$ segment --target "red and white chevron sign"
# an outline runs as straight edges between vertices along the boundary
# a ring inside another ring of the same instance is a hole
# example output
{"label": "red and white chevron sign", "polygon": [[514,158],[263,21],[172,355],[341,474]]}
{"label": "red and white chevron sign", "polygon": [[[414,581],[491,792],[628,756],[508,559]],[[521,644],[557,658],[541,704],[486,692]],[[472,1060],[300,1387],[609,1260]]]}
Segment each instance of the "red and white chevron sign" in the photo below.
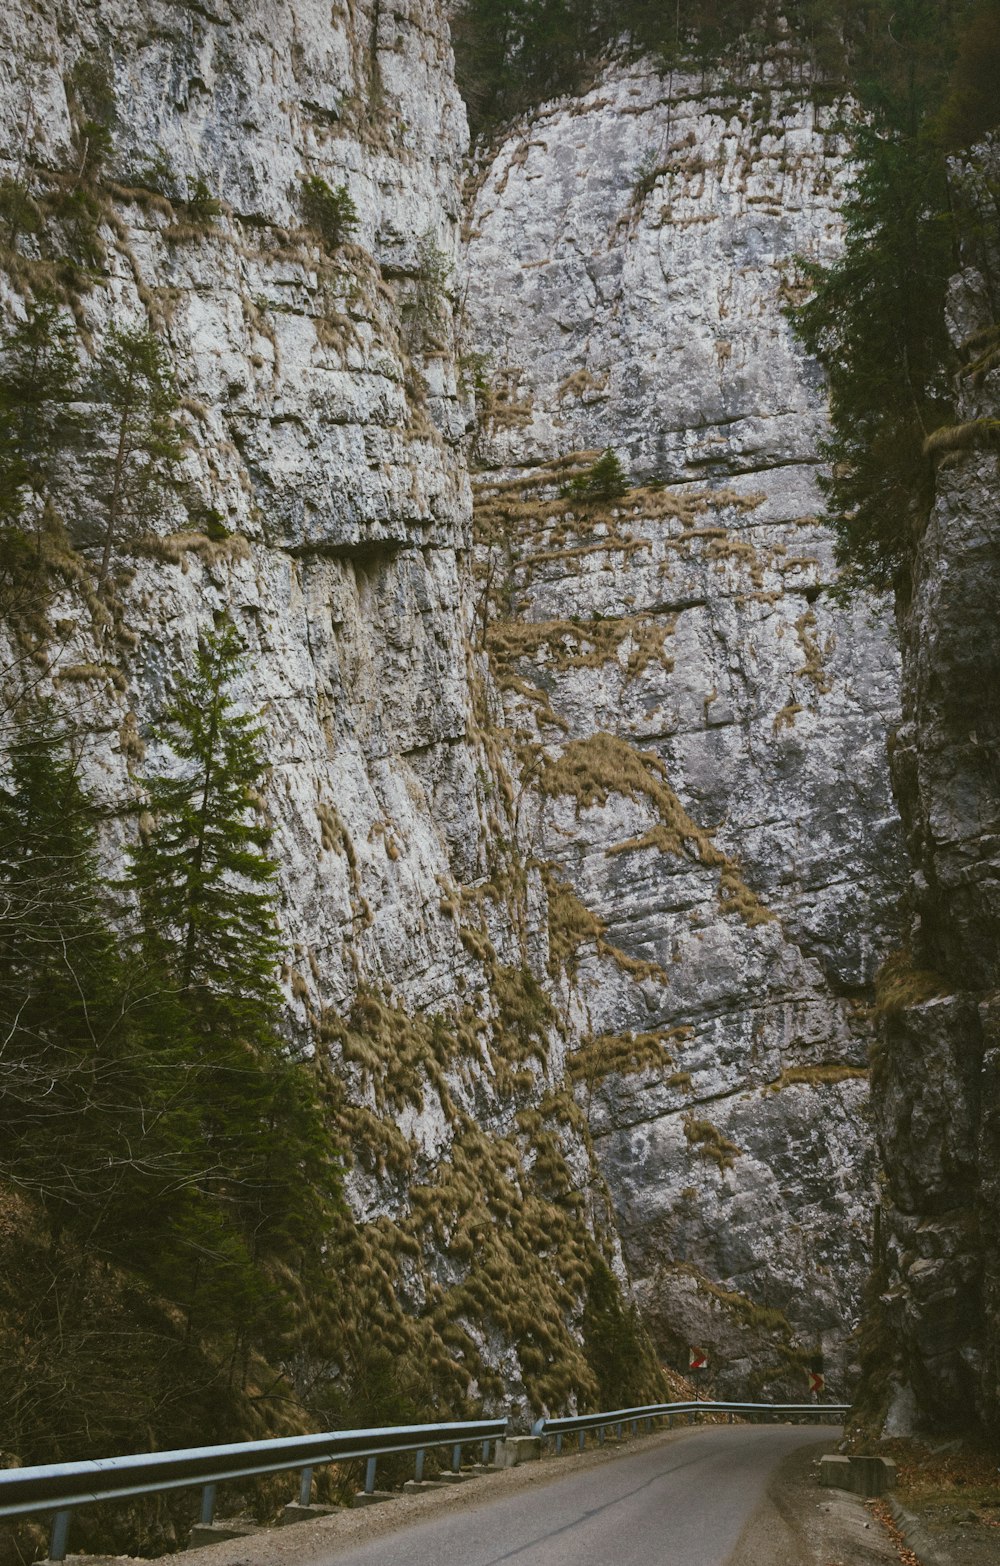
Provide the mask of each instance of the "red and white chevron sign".
{"label": "red and white chevron sign", "polygon": [[691,1347],[689,1350],[689,1370],[703,1370],[707,1368],[708,1364],[708,1358],[706,1353],[699,1348]]}
{"label": "red and white chevron sign", "polygon": [[811,1393],[819,1393],[823,1391],[825,1386],[825,1379],[823,1374],[818,1372],[809,1372],[809,1389]]}

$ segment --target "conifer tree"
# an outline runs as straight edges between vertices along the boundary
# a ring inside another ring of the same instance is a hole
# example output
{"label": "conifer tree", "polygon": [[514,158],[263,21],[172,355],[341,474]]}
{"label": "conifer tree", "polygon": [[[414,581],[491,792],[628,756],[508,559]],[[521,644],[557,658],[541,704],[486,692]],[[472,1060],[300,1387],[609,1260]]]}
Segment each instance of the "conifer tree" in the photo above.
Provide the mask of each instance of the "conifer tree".
{"label": "conifer tree", "polygon": [[72,406],[79,394],[79,370],[74,329],[53,303],[45,300],[29,303],[24,319],[12,325],[0,351],[0,520],[9,525],[20,523],[26,511],[33,511],[37,520],[44,499],[51,495],[62,456],[79,431]]}
{"label": "conifer tree", "polygon": [[[258,1434],[248,1393],[256,1375],[286,1394],[281,1368],[315,1329],[312,1301],[331,1295],[324,1253],[338,1223],[338,1173],[311,1068],[289,1058],[278,1031],[277,944],[265,830],[246,826],[261,765],[255,722],[235,711],[225,688],[238,662],[239,642],[229,626],[207,641],[164,720],[184,780],[155,780],[149,789],[160,815],[147,844],[137,851],[127,885],[141,906],[146,927],[128,943],[119,936],[122,890],[102,878],[97,855],[98,809],[83,787],[71,744],[46,708],[19,717],[0,772],[0,1194],[30,1237],[29,1285],[6,1290],[18,1334],[7,1360],[0,1437],[21,1453],[79,1455],[103,1439],[182,1444],[214,1432]],[[5,1269],[18,1249],[17,1228],[1,1236]],[[101,1384],[113,1363],[114,1385]]]}
{"label": "conifer tree", "polygon": [[271,831],[258,817],[262,727],[255,716],[238,710],[229,689],[240,668],[242,642],[228,622],[202,641],[192,671],[182,678],[157,732],[180,763],[179,770],[146,780],[154,828],[134,852],[129,880],[138,897],[145,962],[159,976],[171,1036],[180,1037],[189,1062],[183,1101],[194,1166],[185,1207],[174,1226],[177,1245],[190,1256],[186,1302],[190,1315],[223,1305],[241,1342],[268,1327],[290,1301],[273,1269],[278,1264],[301,1271],[317,1267],[338,1197],[338,1167],[330,1146],[312,1068],[289,1058],[278,1028],[281,996],[275,977],[279,948],[274,909],[275,864],[266,854]]}
{"label": "conifer tree", "polygon": [[92,465],[95,495],[102,518],[101,554],[96,583],[98,594],[104,591],[114,550],[151,524],[162,507],[165,495],[176,483],[176,468],[184,452],[184,433],[176,418],[179,400],[166,350],[154,333],[146,330],[109,330],[94,370],[89,390],[94,407],[91,422],[98,449]]}
{"label": "conifer tree", "polygon": [[947,114],[949,77],[969,19],[985,18],[995,4],[942,6],[935,0],[872,0],[867,53],[858,64],[858,91],[867,116],[852,134],[858,171],[843,210],[846,242],[842,257],[831,267],[803,266],[815,295],[794,313],[796,331],[829,376],[832,433],[823,450],[831,465],[830,478],[822,479],[837,540],[841,597],[855,585],[906,592],[914,539],[934,495],[934,473],[924,445],[927,436],[951,416],[955,364],[944,317],[948,280],[955,269],[960,220],[951,197],[940,124],[943,100]]}
{"label": "conifer tree", "polygon": [[81,785],[76,762],[50,714],[44,708],[30,716],[21,715],[8,757],[9,782],[0,792],[0,1032],[5,1044],[0,1060],[0,1117],[3,1172],[23,1189],[41,1199],[54,1222],[93,1230],[131,1172],[122,1147],[136,1127],[124,1124],[140,1099],[128,1036],[128,987],[108,920],[107,899],[96,862],[94,809]]}
{"label": "conifer tree", "polygon": [[628,476],[617,453],[610,447],[605,449],[601,456],[593,465],[588,476],[588,493],[605,502],[624,496],[628,488]]}
{"label": "conifer tree", "polygon": [[229,688],[240,667],[242,643],[231,621],[204,638],[197,651],[193,671],[179,680],[177,690],[155,733],[184,765],[181,773],[148,778],[146,785],[150,809],[158,824],[154,835],[135,854],[133,876],[141,896],[145,927],[169,954],[181,994],[192,1006],[246,1005],[248,1018],[275,1004],[278,945],[273,912],[274,861],[265,855],[271,831],[258,817],[262,727],[254,714],[238,711]]}
{"label": "conifer tree", "polygon": [[591,498],[605,502],[609,502],[624,495],[628,489],[628,475],[618,455],[612,448],[608,447],[591,467],[573,478],[564,486],[563,493],[566,498]]}

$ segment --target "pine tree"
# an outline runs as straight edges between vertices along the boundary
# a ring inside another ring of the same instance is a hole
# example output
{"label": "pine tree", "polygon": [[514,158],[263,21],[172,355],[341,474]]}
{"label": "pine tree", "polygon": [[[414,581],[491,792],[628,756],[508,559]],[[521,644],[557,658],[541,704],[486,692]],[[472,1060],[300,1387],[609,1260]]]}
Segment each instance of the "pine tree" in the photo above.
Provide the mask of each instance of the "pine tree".
{"label": "pine tree", "polygon": [[192,1006],[245,1005],[247,1019],[269,1011],[277,1002],[275,978],[279,946],[273,913],[273,887],[277,866],[265,853],[271,831],[258,817],[262,727],[255,715],[238,711],[228,688],[239,671],[243,644],[229,621],[219,631],[205,637],[196,654],[193,672],[183,678],[155,733],[184,765],[181,774],[152,777],[146,783],[149,805],[158,829],[134,856],[134,880],[141,897],[145,925],[170,953],[181,994]]}
{"label": "pine tree", "polygon": [[0,1063],[1,1169],[17,1186],[41,1199],[53,1222],[93,1231],[134,1168],[123,1150],[135,1133],[141,1095],[131,1054],[128,983],[109,926],[107,896],[96,863],[94,807],[83,789],[67,740],[45,708],[20,720],[8,754],[9,782],[0,793],[0,1035],[5,1041]]}
{"label": "pine tree", "polygon": [[980,0],[960,40],[956,61],[940,116],[940,130],[944,144],[949,151],[971,147],[1000,124],[1000,0]]}
{"label": "pine tree", "polygon": [[609,501],[623,496],[628,490],[628,477],[621,460],[610,446],[593,465],[588,476],[588,493],[603,501]]}
{"label": "pine tree", "polygon": [[176,486],[176,469],[184,450],[184,433],[176,417],[179,402],[166,350],[153,332],[112,328],[108,333],[94,370],[89,390],[94,407],[91,423],[98,447],[92,466],[95,495],[103,521],[101,554],[96,583],[98,594],[104,592],[113,552],[154,522],[170,489]]}
{"label": "pine tree", "polygon": [[75,331],[54,303],[44,301],[29,303],[24,319],[12,325],[2,346],[2,368],[0,372],[0,520],[8,525],[19,524],[27,511],[39,516],[44,500],[52,494],[63,456],[79,432],[72,406],[79,394],[79,371]]}
{"label": "pine tree", "polygon": [[240,1342],[270,1331],[290,1301],[279,1266],[315,1270],[338,1198],[338,1168],[325,1127],[313,1068],[289,1058],[279,1031],[281,996],[275,976],[280,946],[274,911],[275,863],[266,855],[270,830],[258,817],[262,727],[255,716],[238,711],[228,688],[240,670],[242,645],[235,628],[229,622],[202,641],[192,672],[181,679],[157,733],[181,764],[178,771],[147,779],[148,804],[156,825],[133,854],[129,883],[138,898],[145,961],[159,976],[171,1036],[182,1038],[189,1065],[183,1111],[193,1167],[185,1209],[174,1225],[176,1246],[189,1257],[185,1301],[190,1315],[224,1310]]}
{"label": "pine tree", "polygon": [[578,474],[564,486],[563,494],[566,498],[577,499],[591,498],[604,502],[609,502],[622,496],[627,492],[629,486],[627,473],[617,453],[610,447],[605,449],[600,458],[586,471]]}
{"label": "pine tree", "polygon": [[934,495],[934,473],[923,446],[928,434],[951,417],[954,359],[944,319],[948,281],[955,268],[959,230],[938,123],[952,65],[969,18],[985,11],[969,2],[943,7],[938,0],[873,0],[866,50],[858,66],[858,91],[868,117],[853,132],[858,172],[844,207],[846,245],[841,259],[830,268],[804,267],[815,295],[793,315],[799,337],[825,368],[829,379],[832,434],[823,451],[832,469],[824,484],[841,567],[841,596],[857,585],[905,593],[914,539]]}
{"label": "pine tree", "polygon": [[922,447],[927,434],[948,416],[950,352],[943,313],[947,283],[953,264],[952,237],[947,219],[946,170],[939,159],[907,138],[865,131],[857,138],[863,164],[844,210],[846,243],[843,259],[830,269],[807,268],[816,293],[796,314],[796,328],[807,349],[820,360],[828,374],[832,434],[821,450],[831,465],[831,477],[822,478],[846,589],[856,582],[881,590],[904,584],[915,529],[933,494],[933,473]]}
{"label": "pine tree", "polygon": [[325,247],[332,252],[347,242],[358,227],[357,208],[346,186],[342,184],[333,189],[320,176],[310,176],[304,182],[300,197],[301,208],[305,221],[321,238]]}
{"label": "pine tree", "polygon": [[[82,785],[71,742],[45,708],[19,718],[0,775],[0,1191],[5,1219],[0,1248],[11,1337],[5,1342],[0,1441],[29,1460],[55,1452],[67,1458],[126,1441],[179,1445],[212,1435],[260,1433],[248,1387],[271,1384],[280,1402],[290,1393],[280,1369],[315,1329],[311,1300],[331,1295],[324,1253],[339,1220],[336,1166],[311,1069],[290,1059],[279,1036],[270,860],[242,830],[261,768],[252,719],[242,723],[223,689],[239,654],[233,631],[208,639],[194,673],[182,682],[164,727],[187,758],[186,791],[152,790],[162,814],[147,847],[138,851],[127,886],[149,917],[139,937],[123,942],[121,891],[102,878],[97,853],[98,810]],[[243,952],[223,940],[221,958],[212,953],[222,921],[238,926]],[[163,873],[172,890],[161,901],[149,884],[150,873]],[[240,886],[261,888],[260,901],[241,904]],[[199,726],[190,700],[204,698],[207,723]]]}

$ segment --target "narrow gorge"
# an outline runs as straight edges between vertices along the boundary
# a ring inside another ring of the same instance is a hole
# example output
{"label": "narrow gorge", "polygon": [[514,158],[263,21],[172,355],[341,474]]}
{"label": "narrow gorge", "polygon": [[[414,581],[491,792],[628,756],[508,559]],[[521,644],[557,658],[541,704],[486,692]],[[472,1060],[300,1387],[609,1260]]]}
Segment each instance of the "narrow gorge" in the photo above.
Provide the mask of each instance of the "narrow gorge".
{"label": "narrow gorge", "polygon": [[[245,650],[231,692],[264,732],[254,819],[276,865],[283,1039],[318,1081],[344,1195],[324,1246],[330,1297],[296,1302],[281,1352],[246,1347],[238,1394],[225,1342],[208,1342],[199,1403],[206,1439],[510,1408],[521,1418],[661,1398],[700,1348],[717,1395],[802,1399],[821,1365],[829,1398],[852,1398],[867,1345],[869,1401],[897,1432],[995,1418],[1000,1402],[996,831],[998,715],[995,233],[955,256],[947,324],[968,372],[938,451],[936,497],[905,598],[865,587],[842,593],[820,477],[829,470],[826,381],[791,318],[843,250],[857,102],[783,23],[754,52],[694,63],[611,46],[573,88],[495,120],[471,146],[444,0],[141,0],[11,1],[0,17],[2,371],[12,386],[15,333],[48,309],[71,347],[79,407],[105,408],[109,344],[154,341],[173,398],[146,451],[170,476],[126,525],[94,463],[111,430],[66,443],[3,513],[0,648],[4,756],[27,709],[42,703],[66,733],[96,817],[102,873],[117,888],[148,832],[148,778],[182,772],[161,722],[204,636],[233,625]],[[76,1273],[72,1326],[56,1299],[75,1220],[53,1219],[30,1184],[0,1170],[4,1349],[17,1389],[2,1436],[6,1462],[68,1457],[194,1437],[172,1395],[192,1318],[119,1261]],[[953,174],[978,213],[997,195],[986,143]]]}

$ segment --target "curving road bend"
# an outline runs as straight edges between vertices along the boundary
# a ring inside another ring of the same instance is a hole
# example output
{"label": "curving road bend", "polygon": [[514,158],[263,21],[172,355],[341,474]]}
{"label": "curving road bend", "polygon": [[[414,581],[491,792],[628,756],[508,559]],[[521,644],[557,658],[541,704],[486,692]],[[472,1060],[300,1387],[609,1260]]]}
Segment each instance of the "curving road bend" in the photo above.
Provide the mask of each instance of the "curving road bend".
{"label": "curving road bend", "polygon": [[632,1443],[598,1466],[569,1459],[545,1466],[553,1476],[511,1493],[490,1493],[494,1482],[487,1478],[462,1487],[462,1506],[436,1509],[436,1514],[362,1543],[331,1540],[314,1561],[339,1566],[560,1566],[726,1566],[745,1527],[764,1500],[769,1478],[783,1460],[803,1446],[834,1445],[838,1434],[828,1426],[714,1426],[679,1432],[670,1440]]}

